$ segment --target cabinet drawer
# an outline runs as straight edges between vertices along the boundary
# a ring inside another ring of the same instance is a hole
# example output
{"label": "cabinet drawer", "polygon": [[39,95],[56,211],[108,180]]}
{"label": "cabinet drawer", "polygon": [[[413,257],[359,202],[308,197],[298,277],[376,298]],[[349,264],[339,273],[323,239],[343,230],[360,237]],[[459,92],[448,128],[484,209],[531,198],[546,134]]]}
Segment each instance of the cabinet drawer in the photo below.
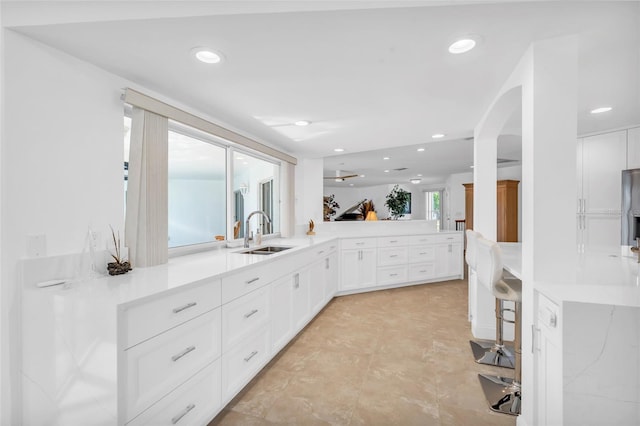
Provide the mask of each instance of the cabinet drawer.
{"label": "cabinet drawer", "polygon": [[[263,286],[268,284],[283,274],[279,274],[280,266],[279,262],[284,261],[273,259],[279,267],[273,267],[273,264],[256,268],[252,268],[248,270],[239,272],[230,276],[222,278],[222,303],[225,304],[239,297]],[[285,263],[287,263],[285,258]]]}
{"label": "cabinet drawer", "polygon": [[407,255],[407,247],[387,247],[378,249],[378,266],[385,266],[405,264],[408,258]]}
{"label": "cabinet drawer", "polygon": [[126,379],[125,399],[126,403],[126,418],[130,419],[146,409],[215,359],[220,357],[221,352],[220,347],[221,309],[217,308],[178,327],[172,329],[152,339],[148,340],[125,351],[125,370],[123,375]]}
{"label": "cabinet drawer", "polygon": [[124,347],[128,348],[198,316],[219,306],[221,302],[220,280],[212,280],[211,282],[175,292],[140,304],[121,307],[124,335]]}
{"label": "cabinet drawer", "polygon": [[255,333],[247,337],[244,342],[238,345],[222,356],[222,393],[224,402],[230,400],[259,370],[268,360],[270,355],[269,351],[270,333],[269,326],[261,329]]}
{"label": "cabinet drawer", "polygon": [[222,306],[222,347],[224,352],[234,345],[245,338],[249,334],[262,326],[268,322],[270,318],[269,307],[269,298],[270,286],[265,286],[227,304]]}
{"label": "cabinet drawer", "polygon": [[378,247],[391,247],[407,245],[408,241],[408,236],[392,236],[390,237],[378,237],[377,240]]}
{"label": "cabinet drawer", "polygon": [[378,277],[377,285],[385,285],[406,282],[407,280],[407,266],[396,266],[392,267],[378,268],[377,273],[377,279]]}
{"label": "cabinet drawer", "polygon": [[435,235],[433,238],[435,243],[447,243],[462,242],[462,233],[448,233],[446,234]]}
{"label": "cabinet drawer", "polygon": [[369,248],[373,248],[377,247],[377,238],[358,238],[356,239],[345,239],[341,241],[341,249],[356,249]]}
{"label": "cabinet drawer", "polygon": [[209,365],[139,416],[127,423],[127,426],[140,426],[147,425],[152,426],[197,425],[206,425],[221,408],[221,396],[220,379],[221,373],[220,358]]}
{"label": "cabinet drawer", "polygon": [[430,280],[435,278],[435,263],[422,263],[420,264],[414,264],[409,266],[408,271],[408,280],[413,281]]}
{"label": "cabinet drawer", "polygon": [[538,299],[537,322],[538,326],[550,335],[550,336],[559,335],[560,331],[560,311],[559,306],[541,293],[538,292]]}
{"label": "cabinet drawer", "polygon": [[408,245],[422,245],[435,243],[437,240],[438,235],[436,234],[427,234],[423,235],[417,235],[409,236],[408,239]]}
{"label": "cabinet drawer", "polygon": [[427,262],[431,262],[435,260],[435,246],[411,246],[408,250],[408,255],[409,263]]}

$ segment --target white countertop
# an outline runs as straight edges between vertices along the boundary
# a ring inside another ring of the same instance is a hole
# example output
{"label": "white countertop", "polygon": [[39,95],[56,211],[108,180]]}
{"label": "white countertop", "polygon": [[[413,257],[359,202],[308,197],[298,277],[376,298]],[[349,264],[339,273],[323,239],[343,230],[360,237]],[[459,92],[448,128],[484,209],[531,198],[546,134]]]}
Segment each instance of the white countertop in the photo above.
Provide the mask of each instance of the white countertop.
{"label": "white countertop", "polygon": [[[640,307],[640,266],[635,256],[621,256],[619,247],[611,248],[589,248],[583,253],[579,253],[574,265],[566,264],[567,268],[573,267],[575,271],[575,277],[567,281],[535,281],[534,285],[536,289],[558,303],[565,302],[591,303],[635,307]],[[505,269],[518,277],[522,276],[521,243],[500,243],[503,256],[503,262]]]}
{"label": "white countertop", "polygon": [[85,295],[96,297],[98,293],[104,300],[119,305],[141,300],[154,295],[206,280],[216,279],[258,265],[265,265],[283,256],[289,256],[308,248],[334,240],[338,241],[337,236],[317,236],[310,237],[266,239],[261,246],[271,245],[276,246],[292,246],[291,249],[269,255],[242,254],[248,249],[242,247],[213,249],[209,251],[170,258],[168,264],[144,268],[135,268],[127,274],[116,276],[101,275],[97,277],[82,280],[71,279],[66,285],[42,288],[36,287],[36,283],[52,279],[63,279],[69,277],[68,267],[60,266],[61,260],[57,258],[36,258],[23,260],[23,289],[28,292],[53,295],[57,297]]}

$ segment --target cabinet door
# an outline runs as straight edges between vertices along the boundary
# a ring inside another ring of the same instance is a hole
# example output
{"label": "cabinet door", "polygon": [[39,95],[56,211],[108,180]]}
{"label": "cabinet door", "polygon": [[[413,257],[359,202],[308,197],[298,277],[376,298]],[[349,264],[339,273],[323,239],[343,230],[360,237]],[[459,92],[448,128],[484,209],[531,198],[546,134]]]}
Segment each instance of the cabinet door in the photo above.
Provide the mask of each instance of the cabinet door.
{"label": "cabinet door", "polygon": [[449,259],[448,260],[448,275],[451,276],[458,275],[462,275],[463,271],[462,252],[462,244],[454,243],[449,245],[448,250]]}
{"label": "cabinet door", "polygon": [[435,278],[443,277],[448,275],[449,261],[449,254],[448,252],[449,244],[438,244],[434,246],[435,252]]}
{"label": "cabinet door", "polygon": [[627,130],[628,147],[627,169],[631,169],[640,168],[640,127],[635,128]]}
{"label": "cabinet door", "polygon": [[309,292],[310,298],[310,308],[311,314],[317,313],[324,306],[325,298],[325,262],[323,258],[321,261],[317,261],[309,268],[310,286]]}
{"label": "cabinet door", "polygon": [[584,214],[609,214],[620,213],[621,207],[621,171],[626,168],[626,130],[602,135],[584,138],[583,147],[583,184]]}
{"label": "cabinet door", "polygon": [[294,333],[300,330],[305,324],[310,315],[310,307],[309,292],[310,288],[309,277],[309,270],[307,269],[298,272],[294,274],[293,279],[293,325]]}
{"label": "cabinet door", "polygon": [[325,292],[326,290],[325,297],[327,302],[331,300],[334,296],[338,289],[339,274],[338,265],[338,255],[334,252],[325,259]]}
{"label": "cabinet door", "polygon": [[271,293],[271,316],[272,338],[272,353],[276,353],[286,345],[293,333],[293,323],[292,319],[293,303],[293,293],[294,281],[293,276],[287,276],[273,283]]}
{"label": "cabinet door", "polygon": [[360,259],[358,263],[358,274],[359,272],[358,288],[364,288],[374,286],[376,285],[376,272],[377,264],[376,266],[377,250],[375,249],[362,249]]}
{"label": "cabinet door", "polygon": [[340,286],[341,290],[351,290],[359,287],[359,275],[357,266],[360,260],[360,249],[354,250],[341,250],[341,260],[342,264],[341,271],[341,279]]}

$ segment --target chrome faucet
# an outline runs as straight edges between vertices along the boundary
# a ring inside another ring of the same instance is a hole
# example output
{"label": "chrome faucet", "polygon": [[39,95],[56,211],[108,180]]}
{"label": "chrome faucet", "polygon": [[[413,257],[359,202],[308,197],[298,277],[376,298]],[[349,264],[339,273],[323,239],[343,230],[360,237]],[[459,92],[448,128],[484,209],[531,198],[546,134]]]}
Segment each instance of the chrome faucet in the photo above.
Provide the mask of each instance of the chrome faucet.
{"label": "chrome faucet", "polygon": [[248,216],[245,224],[244,243],[244,248],[249,248],[249,222],[251,218],[254,214],[260,214],[265,217],[268,223],[270,224],[272,223],[271,219],[264,211],[260,210],[258,210],[251,212]]}

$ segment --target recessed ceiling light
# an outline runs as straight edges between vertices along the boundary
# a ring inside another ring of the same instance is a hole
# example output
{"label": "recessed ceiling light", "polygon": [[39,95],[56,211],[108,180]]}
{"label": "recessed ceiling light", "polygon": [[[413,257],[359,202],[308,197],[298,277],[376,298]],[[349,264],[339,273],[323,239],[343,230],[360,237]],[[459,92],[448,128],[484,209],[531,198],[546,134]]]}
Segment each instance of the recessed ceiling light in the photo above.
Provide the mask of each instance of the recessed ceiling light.
{"label": "recessed ceiling light", "polygon": [[244,165],[248,165],[248,162],[244,161],[246,162],[243,162]]}
{"label": "recessed ceiling light", "polygon": [[312,123],[311,122],[306,120],[299,120],[301,121],[296,121],[294,124],[297,126],[307,126]]}
{"label": "recessed ceiling light", "polygon": [[458,40],[449,46],[449,52],[453,54],[459,54],[467,52],[474,48],[476,44],[475,40],[468,38]]}
{"label": "recessed ceiling light", "polygon": [[244,160],[244,158],[242,157],[236,157],[237,160]]}
{"label": "recessed ceiling light", "polygon": [[612,110],[612,107],[598,107],[600,108],[593,109],[591,112],[591,114],[597,114],[607,112]]}
{"label": "recessed ceiling light", "polygon": [[424,152],[425,150],[425,148],[418,148],[417,151],[420,152]]}
{"label": "recessed ceiling light", "polygon": [[192,54],[200,61],[204,63],[211,64],[216,64],[221,62],[223,58],[223,55],[208,48],[202,47],[198,47],[193,49],[192,50]]}
{"label": "recessed ceiling light", "polygon": [[352,183],[350,183],[349,186],[354,186],[354,184]]}
{"label": "recessed ceiling light", "polygon": [[432,137],[433,139],[437,139],[442,138],[446,135],[445,134],[437,133],[438,134],[433,134]]}
{"label": "recessed ceiling light", "polygon": [[383,160],[388,160],[391,158],[389,157],[383,157]]}
{"label": "recessed ceiling light", "polygon": [[421,182],[421,179],[410,179],[410,183],[415,184],[417,184]]}
{"label": "recessed ceiling light", "polygon": [[424,175],[420,174],[417,174],[418,177],[422,177]]}
{"label": "recessed ceiling light", "polygon": [[346,179],[342,178],[337,178],[336,177],[335,182],[342,182]]}
{"label": "recessed ceiling light", "polygon": [[385,173],[389,173],[389,170],[384,170]]}
{"label": "recessed ceiling light", "polygon": [[360,177],[363,178],[366,176],[363,174],[361,174]]}
{"label": "recessed ceiling light", "polygon": [[345,150],[342,148],[336,148],[335,147],[334,152],[342,152]]}

